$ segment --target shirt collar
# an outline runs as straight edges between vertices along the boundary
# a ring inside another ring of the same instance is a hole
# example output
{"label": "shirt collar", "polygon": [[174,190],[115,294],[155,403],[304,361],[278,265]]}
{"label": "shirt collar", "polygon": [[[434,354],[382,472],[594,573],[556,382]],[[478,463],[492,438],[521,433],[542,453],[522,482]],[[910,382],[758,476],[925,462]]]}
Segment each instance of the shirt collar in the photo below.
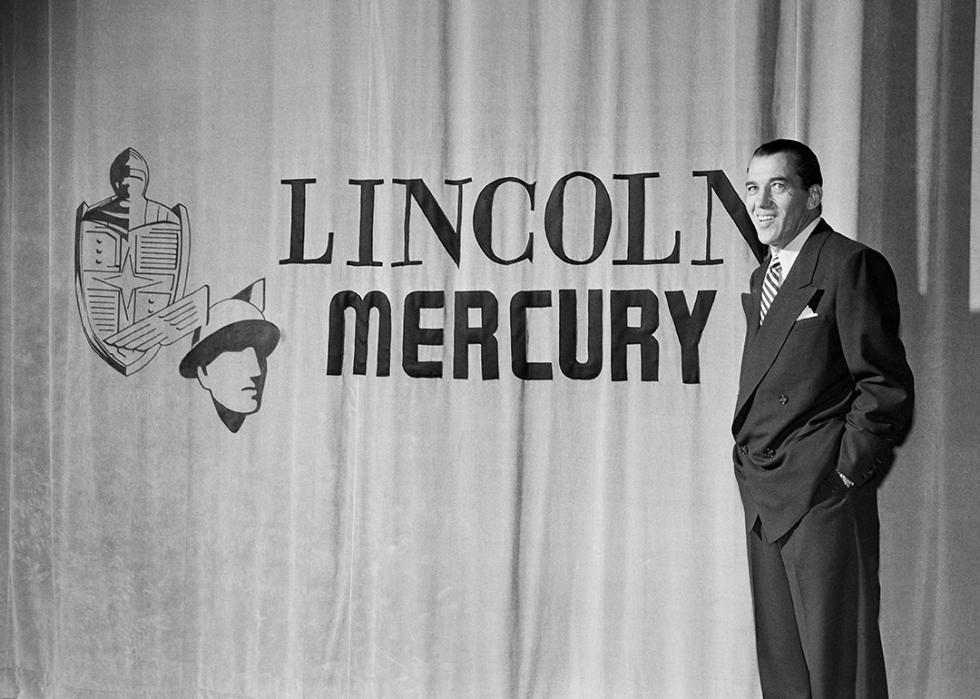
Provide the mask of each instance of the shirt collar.
{"label": "shirt collar", "polygon": [[819,217],[808,225],[782,249],[777,249],[770,246],[771,255],[778,258],[780,262],[782,273],[782,278],[785,279],[796,260],[802,248],[806,241],[823,218]]}

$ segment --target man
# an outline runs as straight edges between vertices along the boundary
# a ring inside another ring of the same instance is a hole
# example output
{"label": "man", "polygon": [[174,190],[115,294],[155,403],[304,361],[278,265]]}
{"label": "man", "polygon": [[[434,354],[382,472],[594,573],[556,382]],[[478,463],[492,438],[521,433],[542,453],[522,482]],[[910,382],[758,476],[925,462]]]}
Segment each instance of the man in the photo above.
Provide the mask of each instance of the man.
{"label": "man", "polygon": [[878,565],[879,526],[875,476],[888,466],[911,418],[914,382],[898,332],[900,318],[895,278],[881,254],[836,232],[821,217],[822,179],[817,158],[805,144],[779,139],[757,148],[747,171],[745,203],[761,242],[769,246],[769,256],[751,276],[750,293],[742,295],[747,327],[733,428],[735,474],[744,506],[758,657],[763,693],[767,699],[864,699],[888,697],[878,620],[879,600]]}
{"label": "man", "polygon": [[260,280],[232,298],[220,301],[209,308],[207,324],[195,331],[190,350],[180,363],[179,372],[186,378],[197,378],[201,386],[210,393],[218,416],[231,432],[237,433],[247,416],[260,410],[267,372],[267,359],[277,346],[280,336],[279,327],[265,319],[261,309],[250,300],[254,292],[261,298],[260,305],[264,307],[264,280]]}

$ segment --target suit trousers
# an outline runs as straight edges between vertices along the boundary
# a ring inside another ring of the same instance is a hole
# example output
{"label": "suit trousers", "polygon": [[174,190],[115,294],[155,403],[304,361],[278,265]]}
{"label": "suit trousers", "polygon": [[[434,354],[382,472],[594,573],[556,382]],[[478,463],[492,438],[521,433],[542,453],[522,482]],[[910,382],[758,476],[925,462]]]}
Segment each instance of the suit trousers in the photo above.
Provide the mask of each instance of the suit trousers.
{"label": "suit trousers", "polygon": [[888,693],[878,620],[880,596],[879,577],[879,525],[876,484],[847,489],[833,471],[820,486],[809,511],[790,532],[772,544],[765,539],[762,522],[757,518],[747,532],[750,575],[756,631],[756,642],[763,696],[767,699],[887,699]]}

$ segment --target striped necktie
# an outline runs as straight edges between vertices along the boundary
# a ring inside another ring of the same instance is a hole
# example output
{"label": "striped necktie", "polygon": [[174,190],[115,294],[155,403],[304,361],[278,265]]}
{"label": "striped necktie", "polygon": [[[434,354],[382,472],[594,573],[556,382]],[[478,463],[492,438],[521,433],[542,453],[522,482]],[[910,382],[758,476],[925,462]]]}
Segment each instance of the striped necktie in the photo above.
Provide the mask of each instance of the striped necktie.
{"label": "striped necktie", "polygon": [[778,257],[774,256],[769,267],[763,285],[762,290],[759,320],[761,326],[769,307],[777,293],[782,280],[782,275],[781,266]]}

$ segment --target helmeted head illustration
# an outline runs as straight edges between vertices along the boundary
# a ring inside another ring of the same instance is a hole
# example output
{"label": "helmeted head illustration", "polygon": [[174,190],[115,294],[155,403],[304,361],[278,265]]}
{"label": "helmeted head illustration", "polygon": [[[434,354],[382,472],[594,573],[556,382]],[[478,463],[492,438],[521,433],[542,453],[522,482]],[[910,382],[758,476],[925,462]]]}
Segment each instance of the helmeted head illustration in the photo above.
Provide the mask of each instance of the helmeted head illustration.
{"label": "helmeted head illustration", "polygon": [[110,183],[115,193],[125,200],[145,194],[149,179],[149,168],[145,159],[139,152],[132,148],[127,148],[116,156],[110,167]]}
{"label": "helmeted head illustration", "polygon": [[267,371],[267,358],[275,349],[280,338],[280,328],[264,318],[264,279],[256,282],[229,299],[219,301],[210,307],[206,324],[195,331],[191,348],[180,364],[180,374],[186,378],[195,379],[211,394],[217,413],[229,430],[234,433],[238,431],[247,415],[257,412],[261,406]]}
{"label": "helmeted head illustration", "polygon": [[163,221],[180,222],[177,213],[165,205],[147,198],[146,194],[149,182],[149,167],[145,158],[133,148],[129,147],[120,152],[115,158],[110,166],[109,177],[114,195],[92,207],[84,214],[87,220],[100,221],[113,227],[124,234],[147,224]]}

